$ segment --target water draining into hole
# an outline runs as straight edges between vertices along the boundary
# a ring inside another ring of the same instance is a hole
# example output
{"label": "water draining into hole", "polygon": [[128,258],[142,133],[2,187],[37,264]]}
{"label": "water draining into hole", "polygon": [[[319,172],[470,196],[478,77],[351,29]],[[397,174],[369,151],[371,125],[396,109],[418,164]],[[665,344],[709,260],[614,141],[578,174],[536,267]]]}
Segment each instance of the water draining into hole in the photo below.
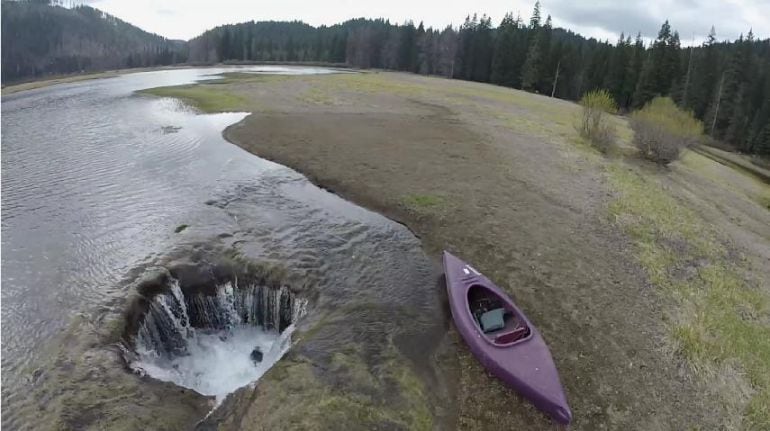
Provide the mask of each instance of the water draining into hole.
{"label": "water draining into hole", "polygon": [[167,290],[154,296],[149,304],[136,334],[129,366],[136,372],[192,389],[202,394],[215,396],[219,402],[228,394],[239,388],[257,380],[286,353],[290,346],[295,322],[305,314],[307,301],[297,296],[286,287],[273,288],[249,283],[240,286],[237,279],[216,285],[213,294],[197,293],[185,294],[177,279],[169,277]]}

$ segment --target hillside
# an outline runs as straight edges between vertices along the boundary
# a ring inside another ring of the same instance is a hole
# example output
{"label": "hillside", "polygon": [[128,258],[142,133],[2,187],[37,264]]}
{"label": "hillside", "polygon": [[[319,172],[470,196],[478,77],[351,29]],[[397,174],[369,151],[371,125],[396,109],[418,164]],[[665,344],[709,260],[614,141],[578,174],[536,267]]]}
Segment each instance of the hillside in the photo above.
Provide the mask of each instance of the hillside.
{"label": "hillside", "polygon": [[172,64],[187,61],[186,42],[169,40],[158,35],[152,34],[101,11],[87,6],[78,6],[71,9],[32,1],[2,1],[2,79],[4,83],[40,77],[47,75]]}

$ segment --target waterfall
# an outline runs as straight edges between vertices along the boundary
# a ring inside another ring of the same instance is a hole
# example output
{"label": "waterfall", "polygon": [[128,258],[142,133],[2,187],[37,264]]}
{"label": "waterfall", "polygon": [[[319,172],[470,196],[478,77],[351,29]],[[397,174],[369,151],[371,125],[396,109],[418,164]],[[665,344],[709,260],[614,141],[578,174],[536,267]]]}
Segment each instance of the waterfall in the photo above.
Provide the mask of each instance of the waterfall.
{"label": "waterfall", "polygon": [[215,295],[206,295],[201,293],[185,295],[176,279],[171,278],[169,291],[157,295],[152,299],[135,338],[135,345],[137,352],[144,354],[152,353],[158,356],[172,357],[187,354],[189,344],[202,332],[220,331],[222,337],[228,337],[228,332],[239,326],[246,325],[259,327],[266,331],[274,331],[281,333],[305,314],[307,301],[294,295],[287,287],[271,288],[254,284],[239,285],[237,280],[216,285]]}
{"label": "waterfall", "polygon": [[169,293],[157,295],[152,301],[137,334],[136,340],[137,346],[142,350],[155,352],[160,355],[167,355],[182,354],[186,350],[187,340],[194,335],[194,330],[190,325],[190,320],[184,296],[177,280],[172,279]]}
{"label": "waterfall", "polygon": [[133,351],[127,357],[128,365],[136,372],[192,389],[204,395],[214,395],[219,403],[229,393],[258,379],[288,351],[295,322],[306,313],[307,300],[295,295],[288,287],[270,288],[253,282],[241,283],[236,279],[218,284],[204,294],[200,290],[195,293],[186,292],[177,279],[170,276],[162,282],[165,288],[150,300],[133,340]]}

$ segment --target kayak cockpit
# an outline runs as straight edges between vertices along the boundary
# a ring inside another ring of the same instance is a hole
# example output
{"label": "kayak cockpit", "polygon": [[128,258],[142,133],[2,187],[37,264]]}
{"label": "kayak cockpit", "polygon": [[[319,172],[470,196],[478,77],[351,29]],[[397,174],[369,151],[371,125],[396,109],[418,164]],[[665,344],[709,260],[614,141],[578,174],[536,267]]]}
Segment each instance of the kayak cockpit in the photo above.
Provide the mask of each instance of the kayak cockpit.
{"label": "kayak cockpit", "polygon": [[478,332],[491,343],[498,346],[508,346],[526,339],[530,336],[531,331],[526,322],[514,307],[489,288],[479,284],[469,286],[468,293],[468,306]]}

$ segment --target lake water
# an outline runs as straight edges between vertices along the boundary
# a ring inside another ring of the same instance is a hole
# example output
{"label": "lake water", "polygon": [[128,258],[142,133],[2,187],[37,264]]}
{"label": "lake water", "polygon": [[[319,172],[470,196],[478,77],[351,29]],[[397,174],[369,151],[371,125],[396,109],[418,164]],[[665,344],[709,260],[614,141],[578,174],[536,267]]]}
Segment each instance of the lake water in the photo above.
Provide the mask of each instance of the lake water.
{"label": "lake water", "polygon": [[[56,345],[59,335],[78,315],[112,307],[128,295],[125,280],[135,270],[150,266],[173,250],[184,250],[186,245],[226,238],[226,244],[257,260],[264,258],[321,275],[319,307],[335,307],[346,298],[360,296],[372,300],[436,311],[435,296],[414,287],[430,285],[434,272],[418,241],[406,228],[316,187],[296,172],[248,153],[222,139],[222,129],[243,119],[248,113],[199,115],[175,100],[138,96],[133,91],[151,87],[189,83],[228,71],[298,74],[331,72],[316,68],[239,67],[155,71],[60,85],[4,96],[2,102],[2,367],[3,425],[11,429],[34,428],[34,417],[14,414],[20,406],[36,402],[26,390],[41,361]],[[177,226],[190,226],[177,234]]]}

